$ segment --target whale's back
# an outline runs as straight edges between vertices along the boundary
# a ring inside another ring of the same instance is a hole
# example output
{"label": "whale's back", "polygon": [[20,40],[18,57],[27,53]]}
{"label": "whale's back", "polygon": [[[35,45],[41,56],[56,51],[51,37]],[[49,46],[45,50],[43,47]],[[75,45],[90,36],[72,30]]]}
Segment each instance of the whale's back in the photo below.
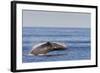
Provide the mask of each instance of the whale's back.
{"label": "whale's back", "polygon": [[59,43],[60,44],[51,42],[44,42],[46,43],[41,43],[34,46],[33,47],[31,53],[32,54],[37,55],[41,54],[45,54],[49,52],[49,51],[58,50],[62,50],[66,47],[65,46]]}

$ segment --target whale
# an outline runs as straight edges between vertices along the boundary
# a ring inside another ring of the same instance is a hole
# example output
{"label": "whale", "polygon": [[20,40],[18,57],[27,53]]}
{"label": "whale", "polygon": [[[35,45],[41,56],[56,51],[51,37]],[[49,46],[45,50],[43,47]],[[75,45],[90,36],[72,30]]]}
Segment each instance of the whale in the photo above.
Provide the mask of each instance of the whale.
{"label": "whale", "polygon": [[55,42],[43,42],[45,43],[40,43],[32,47],[32,49],[30,53],[32,55],[45,55],[49,52],[56,50],[63,50],[68,47],[64,44]]}

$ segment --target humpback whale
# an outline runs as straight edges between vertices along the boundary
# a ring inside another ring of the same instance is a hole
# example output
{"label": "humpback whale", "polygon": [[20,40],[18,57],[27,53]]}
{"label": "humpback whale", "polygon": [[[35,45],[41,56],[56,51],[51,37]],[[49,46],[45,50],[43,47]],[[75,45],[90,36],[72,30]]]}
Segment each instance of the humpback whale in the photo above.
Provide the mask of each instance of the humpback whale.
{"label": "humpback whale", "polygon": [[33,46],[31,51],[30,54],[35,55],[44,55],[51,51],[58,50],[64,50],[66,47],[66,45],[60,43],[52,42],[44,42],[46,43],[41,43],[34,46]]}

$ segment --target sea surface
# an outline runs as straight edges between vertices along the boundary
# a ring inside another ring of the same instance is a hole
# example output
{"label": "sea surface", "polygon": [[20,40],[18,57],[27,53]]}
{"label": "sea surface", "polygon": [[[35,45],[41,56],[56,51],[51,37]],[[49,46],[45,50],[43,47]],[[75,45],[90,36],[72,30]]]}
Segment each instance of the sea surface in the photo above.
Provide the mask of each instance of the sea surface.
{"label": "sea surface", "polygon": [[[55,28],[39,27],[23,27],[23,31],[21,32],[23,32],[22,37],[23,38],[22,42],[23,40],[22,45],[23,43],[22,48],[22,61],[23,63],[36,62],[42,62],[57,61],[62,61],[77,60],[86,60],[91,59],[91,49],[90,42],[91,44],[90,37],[91,37],[90,34],[90,28]],[[57,51],[58,50],[50,52],[46,55],[38,56],[33,56],[29,54],[32,49],[33,46],[39,44],[39,43],[48,42],[48,41],[51,42],[56,42],[63,43],[69,47],[65,48],[65,50]]]}

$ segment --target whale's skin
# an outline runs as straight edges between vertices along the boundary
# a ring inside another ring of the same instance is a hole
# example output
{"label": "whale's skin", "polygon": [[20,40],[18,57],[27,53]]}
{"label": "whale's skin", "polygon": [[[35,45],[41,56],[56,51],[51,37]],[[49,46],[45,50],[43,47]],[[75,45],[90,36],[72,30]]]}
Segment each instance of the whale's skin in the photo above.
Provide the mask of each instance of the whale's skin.
{"label": "whale's skin", "polygon": [[51,42],[48,42],[34,46],[33,47],[30,53],[30,54],[35,55],[44,55],[51,51],[56,50],[63,50],[67,47],[66,46],[58,43]]}

